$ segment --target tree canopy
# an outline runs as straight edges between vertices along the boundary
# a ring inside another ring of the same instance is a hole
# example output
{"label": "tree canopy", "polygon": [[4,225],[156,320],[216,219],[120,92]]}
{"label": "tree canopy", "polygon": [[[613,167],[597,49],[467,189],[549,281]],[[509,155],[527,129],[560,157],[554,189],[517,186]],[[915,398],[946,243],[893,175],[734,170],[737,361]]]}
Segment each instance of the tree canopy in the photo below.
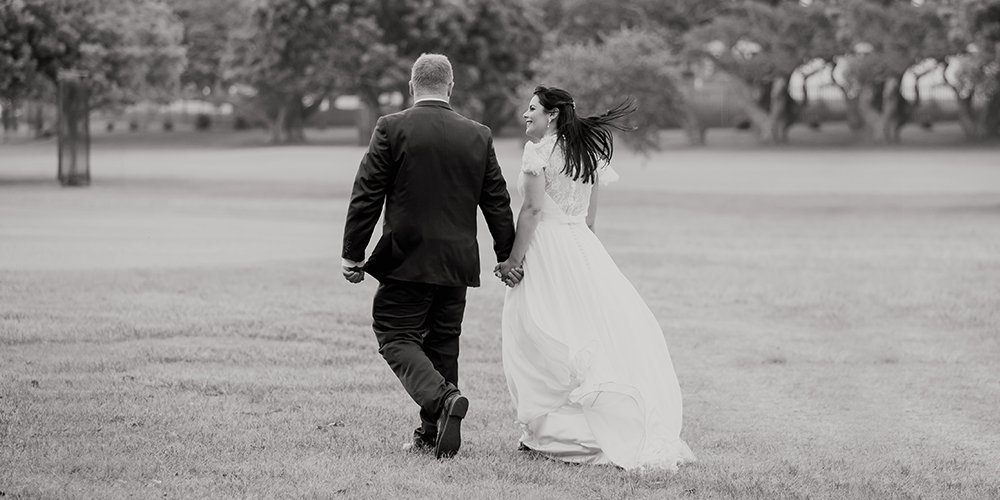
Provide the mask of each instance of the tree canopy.
{"label": "tree canopy", "polygon": [[523,98],[517,91],[532,78],[531,63],[542,51],[542,32],[544,28],[539,22],[525,13],[519,0],[472,0],[456,10],[454,23],[461,28],[457,31],[461,38],[449,53],[456,70],[456,89],[453,100],[456,105],[479,121],[494,129],[499,129],[516,117]]}
{"label": "tree canopy", "polygon": [[297,0],[271,0],[254,9],[246,24],[238,29],[232,36],[233,43],[226,63],[228,68],[227,79],[252,87],[258,104],[271,127],[271,134],[273,142],[299,142],[303,140],[303,121],[337,85],[342,77],[341,70],[342,61],[346,59],[345,48],[368,39],[371,28],[366,22],[350,22],[357,17],[357,9],[348,2],[325,0],[317,2],[301,2]]}
{"label": "tree canopy", "polygon": [[822,8],[815,6],[802,6],[796,3],[782,2],[775,5],[752,1],[744,1],[729,6],[709,22],[690,30],[686,38],[687,54],[709,60],[720,70],[729,75],[739,87],[742,107],[763,138],[778,142],[785,141],[788,128],[797,120],[803,106],[791,97],[789,86],[793,72],[814,59],[831,60],[839,51],[833,25]]}
{"label": "tree canopy", "polygon": [[0,48],[0,95],[9,100],[50,95],[61,70],[80,71],[90,79],[93,97],[92,106],[98,107],[134,102],[140,99],[167,99],[175,93],[185,62],[185,53],[181,44],[182,26],[170,8],[160,0],[136,0],[129,2],[106,0],[13,0],[0,7],[0,23],[5,33]]}
{"label": "tree canopy", "polygon": [[863,126],[874,139],[890,142],[899,141],[899,129],[910,119],[917,102],[909,102],[902,94],[903,74],[924,60],[941,60],[954,53],[955,48],[948,38],[948,28],[935,9],[915,6],[906,2],[893,2],[882,5],[862,0],[846,2],[838,35],[845,47],[846,54],[842,59],[841,83],[850,103],[858,107]]}
{"label": "tree canopy", "polygon": [[166,0],[183,25],[183,36],[182,43],[186,50],[187,63],[180,77],[181,83],[185,90],[214,96],[222,93],[225,73],[224,59],[228,50],[230,39],[235,29],[244,24],[252,5],[252,0]]}
{"label": "tree canopy", "polygon": [[658,130],[679,124],[687,131],[692,142],[701,143],[703,132],[691,108],[685,103],[677,82],[677,65],[662,38],[649,33],[625,29],[607,37],[603,43],[589,42],[559,46],[544,53],[534,66],[539,82],[564,88],[573,93],[580,114],[599,114],[629,97],[637,99],[638,109],[630,118],[637,133],[625,135],[626,140],[642,149],[658,145]]}
{"label": "tree canopy", "polygon": [[953,12],[951,38],[964,48],[949,61],[949,68],[946,72],[947,82],[954,90],[959,106],[959,120],[967,136],[973,139],[986,139],[1000,137],[1000,2],[977,0],[965,3],[957,12]]}
{"label": "tree canopy", "polygon": [[[273,142],[304,141],[303,127],[322,103],[345,94],[359,97],[358,142],[367,142],[376,117],[408,103],[409,66],[422,52],[445,52],[454,63],[456,82],[452,103],[459,111],[498,130],[516,117],[525,97],[525,88],[542,81],[559,82],[596,108],[606,107],[609,96],[635,95],[640,103],[638,145],[653,146],[657,129],[682,125],[695,143],[705,138],[690,102],[707,77],[735,89],[739,107],[764,140],[782,142],[811,105],[805,81],[814,74],[832,74],[846,101],[849,123],[871,140],[895,142],[903,125],[921,118],[920,78],[943,73],[956,98],[960,123],[970,138],[982,139],[1000,136],[1000,0],[814,0],[810,2],[787,0],[620,0],[213,0],[6,0],[0,3],[0,98],[8,103],[24,100],[51,100],[61,71],[74,70],[88,74],[95,106],[115,106],[143,100],[160,101],[200,95],[250,104],[242,108],[269,124]],[[793,81],[802,85],[802,92],[792,92]]]}
{"label": "tree canopy", "polygon": [[41,87],[47,83],[55,82],[59,70],[70,65],[75,59],[75,35],[58,21],[55,11],[48,4],[18,0],[0,4],[0,98],[12,101],[36,95]]}
{"label": "tree canopy", "polygon": [[302,141],[302,124],[315,105],[333,94],[352,94],[358,96],[365,109],[359,129],[359,142],[367,142],[376,117],[386,111],[384,96],[395,92],[407,97],[410,64],[423,52],[446,52],[452,59],[456,73],[456,105],[479,120],[497,127],[510,120],[512,94],[527,75],[530,59],[541,47],[540,30],[526,15],[519,0],[469,0],[461,3],[445,0],[413,0],[389,2],[380,0],[267,0],[256,7],[249,23],[233,37],[228,79],[252,85],[263,103],[275,143]]}

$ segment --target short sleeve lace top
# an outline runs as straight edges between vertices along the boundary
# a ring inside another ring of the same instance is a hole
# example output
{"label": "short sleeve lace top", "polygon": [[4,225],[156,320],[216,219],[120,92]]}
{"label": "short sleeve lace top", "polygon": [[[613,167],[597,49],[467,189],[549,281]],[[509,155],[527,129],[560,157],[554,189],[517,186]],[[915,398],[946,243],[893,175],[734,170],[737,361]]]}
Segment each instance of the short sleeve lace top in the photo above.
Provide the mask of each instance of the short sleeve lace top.
{"label": "short sleeve lace top", "polygon": [[[565,157],[561,148],[556,146],[556,134],[545,135],[538,143],[527,142],[524,149],[521,169],[522,175],[543,175],[545,179],[545,193],[569,216],[587,215],[593,185],[579,180],[575,181],[563,172]],[[597,172],[598,180],[603,186],[618,179],[618,175],[610,166],[604,165]],[[520,186],[523,193],[523,178]]]}

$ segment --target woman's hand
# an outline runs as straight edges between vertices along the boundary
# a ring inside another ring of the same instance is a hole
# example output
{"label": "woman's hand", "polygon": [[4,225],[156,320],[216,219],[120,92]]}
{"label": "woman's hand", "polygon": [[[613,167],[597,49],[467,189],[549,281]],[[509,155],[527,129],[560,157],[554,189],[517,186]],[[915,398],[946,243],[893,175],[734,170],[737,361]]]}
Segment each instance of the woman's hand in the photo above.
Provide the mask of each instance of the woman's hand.
{"label": "woman's hand", "polygon": [[515,287],[523,278],[524,274],[522,262],[510,259],[497,264],[494,269],[494,274],[509,287]]}

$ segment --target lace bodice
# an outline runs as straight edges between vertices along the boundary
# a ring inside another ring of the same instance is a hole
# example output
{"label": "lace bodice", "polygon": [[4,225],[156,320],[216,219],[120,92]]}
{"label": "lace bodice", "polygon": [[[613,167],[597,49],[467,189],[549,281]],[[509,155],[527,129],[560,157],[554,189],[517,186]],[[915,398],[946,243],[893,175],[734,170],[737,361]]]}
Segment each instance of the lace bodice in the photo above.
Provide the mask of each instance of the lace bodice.
{"label": "lace bodice", "polygon": [[[521,172],[522,177],[519,186],[522,196],[524,188],[524,175],[545,175],[545,192],[567,216],[587,215],[593,184],[585,183],[580,180],[575,181],[569,176],[562,172],[565,163],[565,159],[562,148],[556,147],[556,135],[547,135],[537,143],[527,142],[523,154]],[[615,181],[618,177],[616,172],[608,166],[604,166],[598,170],[598,180],[602,185]]]}

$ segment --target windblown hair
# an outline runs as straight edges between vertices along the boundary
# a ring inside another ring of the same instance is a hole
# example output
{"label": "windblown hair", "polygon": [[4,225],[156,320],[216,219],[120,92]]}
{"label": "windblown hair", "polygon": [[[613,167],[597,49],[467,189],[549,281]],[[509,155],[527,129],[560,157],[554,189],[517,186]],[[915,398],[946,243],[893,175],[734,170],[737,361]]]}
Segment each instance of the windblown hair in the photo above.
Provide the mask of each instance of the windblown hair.
{"label": "windblown hair", "polygon": [[576,180],[581,180],[585,183],[594,183],[596,179],[596,170],[603,164],[610,163],[613,153],[613,130],[627,131],[633,129],[617,122],[636,110],[635,100],[630,97],[603,114],[595,116],[583,117],[577,115],[573,98],[567,91],[554,87],[537,86],[533,93],[546,111],[559,110],[556,126],[556,147],[562,147],[566,161],[562,172]]}
{"label": "windblown hair", "polygon": [[421,90],[442,91],[446,89],[448,85],[453,82],[453,70],[450,61],[446,56],[439,54],[423,53],[414,63],[411,70],[411,80],[415,88]]}

